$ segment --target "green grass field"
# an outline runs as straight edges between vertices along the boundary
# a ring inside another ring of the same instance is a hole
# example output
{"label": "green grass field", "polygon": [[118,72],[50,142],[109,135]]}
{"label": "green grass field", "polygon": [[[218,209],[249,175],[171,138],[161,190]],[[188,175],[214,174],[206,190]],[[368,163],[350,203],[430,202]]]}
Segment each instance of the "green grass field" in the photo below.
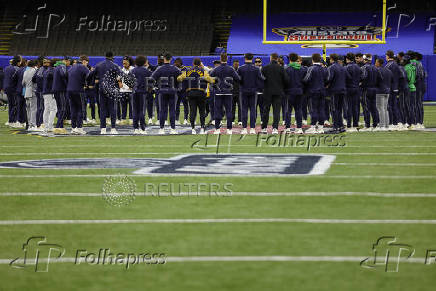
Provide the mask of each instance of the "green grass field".
{"label": "green grass field", "polygon": [[[331,154],[337,157],[325,174],[317,176],[261,177],[227,176],[223,177],[132,175],[133,169],[0,169],[0,290],[283,290],[436,290],[436,252],[429,264],[423,263],[427,250],[436,250],[436,133],[409,131],[345,134],[345,147],[288,147],[256,146],[256,136],[248,136],[242,140],[224,135],[218,153],[270,153]],[[82,137],[78,136],[55,138],[18,134],[3,125],[6,121],[6,112],[0,112],[0,162],[65,158],[166,158],[189,153],[217,153],[216,147],[196,148],[192,146],[201,136]],[[20,269],[9,265],[9,260],[23,256],[22,245],[33,236],[45,236],[48,243],[57,244],[66,249],[63,258],[74,258],[78,249],[93,252],[107,248],[116,253],[164,253],[168,259],[165,264],[138,264],[126,269],[125,265],[77,264],[70,262],[50,263],[48,272],[35,272],[33,265]],[[373,256],[372,246],[382,236],[397,237],[397,243],[413,246],[415,262],[400,262],[398,272],[385,272],[384,267],[366,268],[360,266],[360,260]],[[233,183],[232,196],[146,197],[142,195],[145,183],[188,183]],[[119,174],[128,175],[136,184],[136,199],[126,207],[116,207],[106,203],[101,194],[105,177]],[[425,106],[425,127],[436,127],[436,106]],[[295,219],[279,221],[253,221],[253,219]],[[242,219],[231,222],[215,219]],[[209,223],[200,223],[199,219],[209,219]],[[172,219],[165,223],[156,219]],[[48,224],[41,224],[36,220],[44,220]]]}

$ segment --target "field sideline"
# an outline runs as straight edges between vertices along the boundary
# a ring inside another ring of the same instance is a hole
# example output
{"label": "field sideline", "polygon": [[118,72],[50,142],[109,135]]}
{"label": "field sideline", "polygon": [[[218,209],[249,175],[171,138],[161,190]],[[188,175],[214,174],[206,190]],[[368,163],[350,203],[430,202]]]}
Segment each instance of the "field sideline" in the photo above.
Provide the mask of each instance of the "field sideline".
{"label": "field sideline", "polygon": [[[164,159],[190,153],[325,154],[336,158],[324,175],[275,177],[217,176],[154,176],[133,174],[134,169],[14,169],[0,168],[0,276],[0,290],[146,290],[385,290],[433,290],[436,283],[436,263],[424,264],[427,250],[436,250],[436,133],[426,131],[390,132],[345,134],[345,145],[341,147],[256,146],[258,137],[223,136],[218,149],[214,146],[202,146],[205,136],[136,136],[128,137],[98,136],[50,138],[19,134],[4,126],[7,114],[0,111],[0,162],[49,159],[130,158],[145,158]],[[29,237],[45,236],[48,243],[57,244],[65,248],[65,262],[50,264],[48,272],[36,272],[30,267],[19,269],[9,266],[9,260],[23,256],[22,246]],[[415,250],[411,262],[400,262],[398,272],[385,272],[383,266],[364,268],[358,262],[373,255],[372,246],[382,236],[396,237],[399,244],[407,244]],[[165,264],[147,265],[105,265],[73,264],[77,249],[97,253],[101,249],[109,249],[115,253],[165,253],[168,259]],[[189,183],[232,183],[233,196],[187,195],[159,197],[145,195],[144,183]],[[113,207],[102,199],[102,186],[107,176],[119,174],[127,176],[136,183],[136,199],[125,207]],[[436,106],[425,106],[425,123],[426,128],[436,128]]]}

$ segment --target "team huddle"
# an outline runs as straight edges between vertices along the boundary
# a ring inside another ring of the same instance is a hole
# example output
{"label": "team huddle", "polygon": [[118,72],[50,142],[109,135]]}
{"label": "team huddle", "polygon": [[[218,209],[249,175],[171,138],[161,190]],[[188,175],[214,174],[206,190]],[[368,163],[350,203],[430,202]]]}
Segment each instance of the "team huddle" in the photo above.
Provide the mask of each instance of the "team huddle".
{"label": "team huddle", "polygon": [[[426,73],[421,63],[422,55],[411,51],[395,55],[393,51],[387,51],[384,59],[378,58],[374,60],[370,54],[357,54],[349,53],[344,57],[331,53],[328,65],[319,54],[312,54],[311,62],[293,53],[289,54],[289,64],[284,64],[284,58],[271,53],[269,65],[262,66],[262,59],[247,53],[244,57],[245,64],[241,65],[236,60],[230,67],[227,54],[222,54],[212,68],[204,66],[200,58],[194,58],[191,66],[184,66],[180,58],[175,59],[168,53],[159,56],[157,66],[150,65],[146,56],[137,56],[135,60],[128,56],[124,57],[122,68],[115,64],[112,52],[106,53],[106,59],[94,67],[90,67],[88,57],[83,55],[76,59],[65,57],[61,60],[42,57],[34,60],[26,60],[20,56],[15,56],[4,70],[3,87],[8,99],[9,119],[6,125],[16,129],[25,127],[28,131],[61,134],[69,134],[64,125],[71,123],[71,134],[86,135],[83,124],[96,124],[96,111],[99,117],[101,134],[118,134],[116,127],[120,124],[133,124],[133,134],[147,134],[147,129],[156,117],[160,134],[165,134],[169,116],[170,134],[177,134],[176,126],[179,122],[181,103],[184,110],[184,125],[191,124],[192,134],[205,134],[208,124],[215,127],[215,134],[221,134],[222,120],[226,116],[226,133],[231,134],[237,119],[242,128],[241,134],[256,134],[256,123],[259,112],[261,117],[261,133],[267,133],[271,108],[273,112],[272,134],[278,134],[281,116],[285,132],[316,134],[325,132],[325,126],[332,127],[331,132],[379,131],[416,129],[423,128],[423,98],[426,86]],[[310,115],[310,126],[303,132],[303,127],[307,122]],[[359,121],[363,109],[364,123],[362,127]],[[110,119],[111,131],[107,132],[107,118]],[[200,129],[196,129],[197,113],[200,121]],[[89,103],[91,118],[86,117]],[[293,115],[296,128],[291,125]],[[209,114],[211,119],[207,125],[206,119]]]}

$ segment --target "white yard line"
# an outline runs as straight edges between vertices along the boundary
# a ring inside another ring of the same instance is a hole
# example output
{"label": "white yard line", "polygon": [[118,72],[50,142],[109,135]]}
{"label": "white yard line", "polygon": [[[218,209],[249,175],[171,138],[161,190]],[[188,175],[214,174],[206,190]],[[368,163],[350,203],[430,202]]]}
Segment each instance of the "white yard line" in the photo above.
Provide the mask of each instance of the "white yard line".
{"label": "white yard line", "polygon": [[[360,262],[368,257],[348,256],[195,256],[173,257],[165,257],[165,263],[190,262],[356,262]],[[57,259],[50,258],[50,263],[75,263],[77,258],[71,257],[65,257]],[[425,263],[427,259],[417,257],[415,258],[401,258],[400,261],[407,263]],[[12,259],[0,259],[0,264],[5,265],[11,263]],[[34,265],[36,260],[34,259],[27,259],[25,264]],[[38,259],[38,262],[43,263],[49,262],[47,258]],[[84,259],[82,258],[78,258],[76,263],[85,264]],[[24,263],[23,259],[19,259],[15,262],[22,264]]]}
{"label": "white yard line", "polygon": [[[165,197],[169,196],[174,197],[195,197],[193,196],[208,197],[222,196],[229,197],[235,196],[256,197],[343,197],[352,196],[375,197],[400,198],[436,198],[436,193],[390,193],[368,192],[243,192],[221,193],[217,193],[220,195],[213,195],[208,193],[184,192],[177,192],[172,195],[164,193],[162,195],[154,194],[147,194],[141,192],[136,193],[136,197]],[[0,197],[12,197],[19,196],[30,197],[37,196],[60,197],[102,197],[102,193],[60,193],[38,192],[6,192],[0,193]]]}
{"label": "white yard line", "polygon": [[[436,176],[402,176],[362,175],[328,175],[330,176],[322,175],[307,175],[299,174],[279,175],[276,174],[272,175],[262,175],[262,177],[291,178],[311,178],[334,179],[418,179],[422,180],[429,179],[431,180],[436,179]],[[18,179],[27,178],[42,178],[40,179],[49,178],[106,178],[111,175],[110,173],[108,174],[92,174],[88,175],[84,174],[75,174],[55,175],[51,174],[43,175],[26,175],[28,174],[20,175],[16,174],[14,175],[0,175],[0,178],[14,178]],[[238,175],[230,174],[222,175],[202,174],[203,175],[182,174],[121,174],[122,176],[133,177],[151,177],[149,176],[158,177],[187,177],[191,176],[200,177],[255,177],[257,176],[251,175]]]}
{"label": "white yard line", "polygon": [[0,220],[0,225],[47,225],[98,224],[204,224],[227,223],[297,223],[320,224],[409,224],[427,224],[432,225],[436,224],[436,220],[404,220],[354,219],[320,219],[286,218],[230,218],[228,219],[130,219],[108,220]]}
{"label": "white yard line", "polygon": [[[114,155],[126,156],[133,155],[175,155],[198,154],[215,154],[212,152],[210,152],[198,150],[194,152],[135,152],[137,153],[127,152],[129,153],[123,152],[116,153],[110,152],[79,152],[73,153],[69,152],[54,152],[46,153],[42,152],[14,153],[0,153],[0,156],[49,156],[82,155],[91,156]],[[387,153],[375,152],[371,153],[349,152],[346,153],[342,152],[308,152],[291,152],[286,152],[262,153],[261,152],[253,153],[254,154],[304,154],[308,155],[313,154],[319,154],[342,155],[367,155],[374,156],[372,155],[381,156],[435,156],[436,153],[413,153],[415,152],[407,153]],[[246,154],[248,153],[233,152],[231,153],[217,153],[220,154]],[[292,148],[283,148],[286,149],[294,149]]]}

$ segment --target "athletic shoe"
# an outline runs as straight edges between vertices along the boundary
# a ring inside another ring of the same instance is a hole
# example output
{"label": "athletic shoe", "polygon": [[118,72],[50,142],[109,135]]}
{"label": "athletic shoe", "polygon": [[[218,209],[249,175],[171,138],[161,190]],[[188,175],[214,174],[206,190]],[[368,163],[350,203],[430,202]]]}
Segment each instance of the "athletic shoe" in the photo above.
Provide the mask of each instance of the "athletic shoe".
{"label": "athletic shoe", "polygon": [[232,122],[232,125],[235,125],[235,122]]}
{"label": "athletic shoe", "polygon": [[282,124],[284,127],[286,122],[284,120],[283,122],[282,120]]}
{"label": "athletic shoe", "polygon": [[316,127],[312,125],[312,126],[304,132],[307,134],[316,134],[318,133]]}
{"label": "athletic shoe", "polygon": [[140,130],[138,129],[134,129],[133,135],[134,134],[135,135],[139,135],[140,134]]}
{"label": "athletic shoe", "polygon": [[191,133],[192,131],[192,135],[196,135],[197,133],[195,129],[192,129]]}
{"label": "athletic shoe", "polygon": [[189,123],[187,119],[184,119],[183,124],[184,125],[189,125]]}
{"label": "athletic shoe", "polygon": [[226,133],[229,135],[232,135],[232,129],[227,129]]}
{"label": "athletic shoe", "polygon": [[418,129],[417,126],[417,125],[412,124],[409,128],[409,130],[414,130]]}
{"label": "athletic shoe", "polygon": [[65,128],[61,128],[60,130],[60,134],[68,134],[67,130]]}
{"label": "athletic shoe", "polygon": [[176,120],[175,123],[175,125],[180,125],[180,124],[179,120]]}
{"label": "athletic shoe", "polygon": [[274,135],[278,135],[279,132],[277,131],[279,130],[274,128],[272,131],[273,136]]}
{"label": "athletic shoe", "polygon": [[242,122],[238,122],[238,126],[242,126]]}
{"label": "athletic shoe", "polygon": [[71,125],[71,120],[66,120],[63,122],[69,125]]}
{"label": "athletic shoe", "polygon": [[72,128],[70,133],[73,135],[80,134],[77,132],[77,128]]}
{"label": "athletic shoe", "polygon": [[404,126],[407,130],[408,129],[410,125],[407,123],[405,123]]}
{"label": "athletic shoe", "polygon": [[200,129],[200,134],[203,135],[205,134],[205,129],[203,128]]}
{"label": "athletic shoe", "polygon": [[378,126],[374,128],[373,127],[373,132],[377,132],[382,131],[382,127]]}
{"label": "athletic shoe", "polygon": [[170,132],[171,135],[177,135],[178,134],[176,130],[177,129],[171,129]]}
{"label": "athletic shoe", "polygon": [[94,119],[92,119],[91,122],[92,126],[93,125],[97,124],[96,120]]}
{"label": "athletic shoe", "polygon": [[245,127],[241,132],[241,133],[239,134],[244,135],[248,134],[248,131]]}
{"label": "athletic shoe", "polygon": [[165,130],[163,129],[159,129],[158,135],[159,134],[160,135],[164,135],[165,134]]}
{"label": "athletic shoe", "polygon": [[140,135],[147,135],[147,131],[145,130],[139,130]]}
{"label": "athletic shoe", "polygon": [[301,129],[303,128],[298,128],[295,130],[295,134],[304,134],[303,130]]}
{"label": "athletic shoe", "polygon": [[37,128],[34,126],[30,127],[29,127],[27,131],[37,131]]}
{"label": "athletic shoe", "polygon": [[164,125],[167,126],[168,126],[168,121],[165,121]]}
{"label": "athletic shoe", "polygon": [[160,125],[160,121],[158,120],[155,120],[157,121],[153,124],[157,125]]}
{"label": "athletic shoe", "polygon": [[106,128],[101,128],[101,130],[100,134],[102,135],[106,135],[107,131],[106,133]]}
{"label": "athletic shoe", "polygon": [[133,125],[133,119],[128,119],[128,125]]}
{"label": "athletic shoe", "polygon": [[88,124],[87,120],[84,120],[82,121],[83,125],[87,125]]}
{"label": "athletic shoe", "polygon": [[9,122],[7,122],[3,125],[8,126],[9,126]]}
{"label": "athletic shoe", "polygon": [[346,132],[353,133],[358,131],[356,128],[352,127],[349,128],[348,129],[347,127]]}
{"label": "athletic shoe", "polygon": [[116,120],[116,125],[120,125],[121,124],[121,120],[116,119],[118,120]]}
{"label": "athletic shoe", "polygon": [[220,129],[216,129],[214,132],[215,135],[219,135],[221,133]]}
{"label": "athletic shoe", "polygon": [[421,129],[425,128],[422,124],[418,123],[416,126],[417,129]]}
{"label": "athletic shoe", "polygon": [[347,120],[343,119],[343,124],[347,124]]}
{"label": "athletic shoe", "polygon": [[253,128],[250,129],[250,134],[256,134],[256,130]]}
{"label": "athletic shoe", "polygon": [[307,125],[308,124],[307,120],[303,120],[302,123],[303,125]]}
{"label": "athletic shoe", "polygon": [[261,131],[261,133],[265,134],[269,133],[268,132],[267,128],[263,128]]}
{"label": "athletic shoe", "polygon": [[324,126],[331,126],[330,122],[327,120],[324,122]]}
{"label": "athletic shoe", "polygon": [[76,128],[76,132],[81,135],[85,135],[88,133],[82,129],[84,128]]}
{"label": "athletic shoe", "polygon": [[40,127],[36,127],[35,131],[38,132],[43,132],[44,130],[44,129],[41,125]]}
{"label": "athletic shoe", "polygon": [[290,133],[291,131],[291,129],[289,128],[287,128],[283,131],[286,133]]}
{"label": "athletic shoe", "polygon": [[118,130],[117,132],[116,128],[111,128],[110,134],[113,135],[118,135]]}
{"label": "athletic shoe", "polygon": [[372,128],[370,127],[365,127],[361,129],[360,128],[359,132],[371,132],[372,130]]}
{"label": "athletic shoe", "polygon": [[215,120],[212,120],[211,123],[213,125],[215,125]]}
{"label": "athletic shoe", "polygon": [[394,125],[389,125],[388,130],[391,131],[398,131],[399,130],[398,126]]}
{"label": "athletic shoe", "polygon": [[317,131],[316,129],[316,133],[320,134],[324,134],[324,130],[323,126],[318,126]]}
{"label": "athletic shoe", "polygon": [[148,125],[153,125],[153,121],[151,117],[148,121]]}

